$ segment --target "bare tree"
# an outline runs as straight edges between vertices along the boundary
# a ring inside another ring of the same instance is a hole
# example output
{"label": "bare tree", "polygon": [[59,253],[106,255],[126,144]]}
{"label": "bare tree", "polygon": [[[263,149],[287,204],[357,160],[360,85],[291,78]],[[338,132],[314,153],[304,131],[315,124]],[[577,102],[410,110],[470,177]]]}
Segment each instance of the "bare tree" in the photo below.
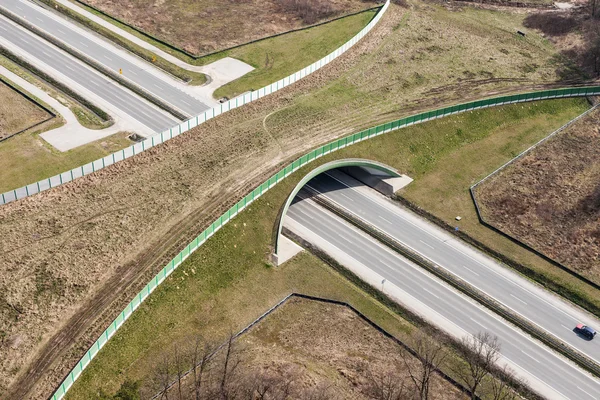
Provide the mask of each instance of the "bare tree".
{"label": "bare tree", "polygon": [[404,381],[395,371],[390,369],[379,373],[375,373],[371,370],[367,371],[367,383],[365,393],[368,397],[374,400],[402,400],[408,398],[408,390]]}
{"label": "bare tree", "polygon": [[591,15],[592,17],[596,17],[600,16],[600,0],[589,0],[590,2],[590,7]]}
{"label": "bare tree", "polygon": [[178,400],[182,400],[182,379],[184,375],[185,371],[185,358],[182,352],[179,347],[174,347],[174,363],[176,380],[177,384],[178,396]]}
{"label": "bare tree", "polygon": [[495,378],[490,380],[488,392],[488,397],[492,400],[515,400],[519,398],[519,395],[509,386],[509,382],[521,382],[515,375],[514,371],[508,366],[504,366],[501,370],[499,376]]}
{"label": "bare tree", "polygon": [[416,331],[412,336],[410,340],[410,345],[417,354],[418,363],[415,362],[414,358],[406,352],[402,352],[402,358],[411,379],[418,393],[421,400],[427,400],[429,397],[429,391],[431,378],[434,372],[442,367],[446,360],[447,354],[441,342],[437,341],[420,331]]}
{"label": "bare tree", "polygon": [[171,360],[167,354],[165,354],[159,363],[156,370],[157,380],[159,384],[161,389],[160,394],[160,398],[163,399],[168,400],[168,392],[169,386],[171,382],[172,369]]}
{"label": "bare tree", "polygon": [[209,356],[213,353],[213,348],[209,345],[203,342],[202,337],[197,336],[195,340],[194,348],[191,354],[192,370],[193,371],[194,387],[195,400],[201,400],[201,396],[203,380],[203,376],[207,369]]}
{"label": "bare tree", "polygon": [[459,353],[466,362],[466,366],[461,366],[454,369],[454,371],[459,380],[469,389],[473,400],[477,398],[476,393],[485,377],[489,375],[500,355],[500,346],[498,338],[486,332],[481,332],[473,336],[467,336],[462,339],[458,348]]}
{"label": "bare tree", "polygon": [[226,345],[226,350],[220,382],[219,389],[219,393],[222,400],[229,400],[235,395],[235,391],[233,387],[231,387],[234,382],[233,378],[236,370],[240,363],[240,359],[234,351],[233,346],[234,335],[231,334]]}

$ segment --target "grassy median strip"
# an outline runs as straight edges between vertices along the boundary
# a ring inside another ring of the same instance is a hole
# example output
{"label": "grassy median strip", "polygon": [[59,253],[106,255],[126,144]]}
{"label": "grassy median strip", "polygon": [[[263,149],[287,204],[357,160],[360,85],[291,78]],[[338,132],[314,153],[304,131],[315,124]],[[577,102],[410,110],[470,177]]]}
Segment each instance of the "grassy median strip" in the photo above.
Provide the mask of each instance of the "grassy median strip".
{"label": "grassy median strip", "polygon": [[[509,158],[511,153],[525,148],[586,109],[587,105],[582,99],[564,99],[506,106],[470,112],[402,129],[349,147],[321,158],[279,184],[218,232],[167,279],[133,315],[101,351],[68,394],[69,399],[93,398],[99,387],[112,394],[127,377],[136,380],[145,379],[167,346],[185,341],[193,334],[202,334],[206,339],[223,340],[229,332],[243,327],[291,291],[347,301],[385,329],[401,338],[412,330],[410,324],[374,300],[315,258],[307,254],[300,255],[277,269],[265,264],[272,245],[274,225],[282,204],[294,186],[307,172],[328,161],[349,157],[362,157],[382,161],[418,179],[412,185],[443,164],[447,170],[457,174],[469,174],[487,168],[481,161]],[[487,154],[470,153],[460,164],[445,165],[446,159],[474,146],[486,146]],[[488,147],[491,141],[496,145]]]}

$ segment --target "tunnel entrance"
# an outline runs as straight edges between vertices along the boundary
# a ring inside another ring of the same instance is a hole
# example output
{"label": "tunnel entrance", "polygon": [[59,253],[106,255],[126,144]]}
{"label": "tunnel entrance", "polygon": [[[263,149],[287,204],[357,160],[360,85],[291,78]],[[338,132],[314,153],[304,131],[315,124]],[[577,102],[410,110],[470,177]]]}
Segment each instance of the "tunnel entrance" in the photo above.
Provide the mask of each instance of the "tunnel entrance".
{"label": "tunnel entrance", "polygon": [[286,216],[291,206],[296,202],[330,191],[340,191],[346,188],[361,186],[367,186],[389,197],[412,181],[410,177],[401,174],[395,169],[380,162],[363,159],[344,159],[327,163],[315,169],[305,176],[296,186],[287,199],[277,222],[277,229],[275,243],[275,251],[272,256],[272,262],[276,265],[280,265],[298,253],[302,249],[289,239],[282,235],[282,231]]}

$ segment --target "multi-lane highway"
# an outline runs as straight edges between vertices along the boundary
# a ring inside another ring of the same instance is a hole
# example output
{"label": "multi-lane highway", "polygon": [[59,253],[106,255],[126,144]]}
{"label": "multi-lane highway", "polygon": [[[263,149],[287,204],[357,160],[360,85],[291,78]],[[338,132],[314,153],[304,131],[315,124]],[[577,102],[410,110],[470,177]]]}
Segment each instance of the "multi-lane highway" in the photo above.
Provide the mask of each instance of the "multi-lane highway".
{"label": "multi-lane highway", "polygon": [[156,108],[129,91],[123,88],[108,78],[94,71],[45,41],[16,26],[10,21],[0,15],[0,38],[4,39],[56,70],[60,71],[70,79],[118,108],[133,118],[157,132],[162,131],[178,124],[177,120]]}
{"label": "multi-lane highway", "polygon": [[587,341],[573,333],[573,328],[580,322],[600,329],[600,321],[588,313],[563,300],[504,267],[494,260],[476,251],[442,230],[424,221],[412,213],[393,204],[382,196],[348,176],[337,171],[322,174],[310,182],[309,186],[340,206],[431,260],[518,313],[564,342],[600,363],[600,340]]}
{"label": "multi-lane highway", "polygon": [[452,324],[465,334],[474,334],[485,331],[497,336],[501,343],[501,353],[519,376],[528,378],[532,387],[550,399],[593,400],[600,391],[600,381],[548,349],[525,334],[507,323],[500,318],[446,285],[419,267],[407,261],[366,234],[354,228],[322,208],[310,200],[302,200],[293,202],[286,216],[285,227],[314,244],[351,269],[358,268],[368,269],[387,279],[386,285],[394,285],[407,294],[409,308],[417,309],[428,308],[435,316],[431,318],[434,323]]}
{"label": "multi-lane highway", "polygon": [[[59,39],[68,45],[116,72],[122,71],[124,76],[157,97],[174,106],[190,116],[197,115],[210,108],[205,104],[160,78],[156,73],[149,72],[150,64],[145,69],[143,62],[135,62],[116,53],[114,46],[99,37],[84,33],[82,29],[74,26],[71,22],[54,15],[28,0],[2,0],[0,6],[25,19],[30,23]],[[50,45],[44,41],[47,47]]]}

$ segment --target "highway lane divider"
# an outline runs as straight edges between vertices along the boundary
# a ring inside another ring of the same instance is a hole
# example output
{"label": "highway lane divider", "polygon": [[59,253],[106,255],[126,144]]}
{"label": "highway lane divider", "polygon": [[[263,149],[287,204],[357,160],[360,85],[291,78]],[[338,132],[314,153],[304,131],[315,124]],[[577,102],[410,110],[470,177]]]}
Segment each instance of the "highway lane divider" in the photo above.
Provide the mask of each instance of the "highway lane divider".
{"label": "highway lane divider", "polygon": [[349,223],[365,232],[402,256],[416,264],[462,293],[473,299],[507,321],[511,323],[552,349],[575,363],[595,376],[600,377],[600,365],[585,355],[544,330],[488,295],[448,271],[442,266],[415,251],[378,228],[356,215],[340,207],[333,202],[323,197],[317,192],[305,186],[304,189],[311,194],[310,199]]}
{"label": "highway lane divider", "polygon": [[178,108],[164,101],[137,84],[133,82],[117,72],[105,66],[91,57],[65,43],[59,39],[34,25],[25,19],[0,6],[0,13],[9,19],[66,52],[72,56],[80,60],[94,69],[112,79],[151,103],[164,110],[181,120],[186,120],[189,116]]}

